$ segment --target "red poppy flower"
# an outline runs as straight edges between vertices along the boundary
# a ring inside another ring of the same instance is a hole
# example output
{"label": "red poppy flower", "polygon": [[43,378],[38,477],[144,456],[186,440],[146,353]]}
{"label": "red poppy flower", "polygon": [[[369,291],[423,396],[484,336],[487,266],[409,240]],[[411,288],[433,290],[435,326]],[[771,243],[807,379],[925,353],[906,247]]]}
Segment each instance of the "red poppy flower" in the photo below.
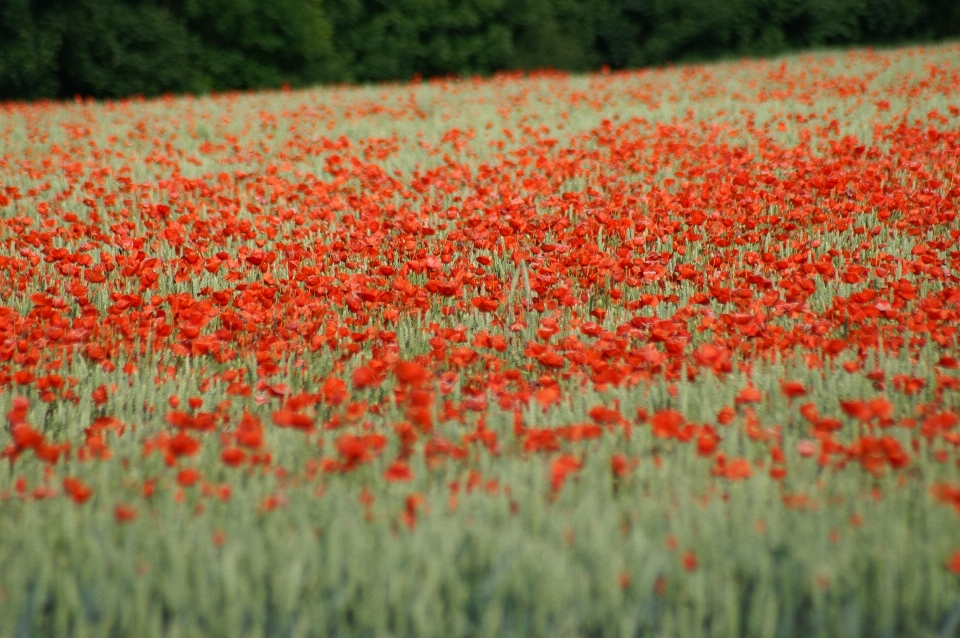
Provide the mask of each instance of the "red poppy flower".
{"label": "red poppy flower", "polygon": [[231,467],[236,467],[242,464],[246,458],[246,454],[241,448],[224,448],[221,453],[221,460],[227,465]]}
{"label": "red poppy flower", "polygon": [[390,465],[384,473],[384,476],[387,481],[394,482],[412,481],[413,475],[408,465],[404,462],[400,460],[396,460],[393,464]]}
{"label": "red poppy flower", "polygon": [[410,385],[419,385],[426,381],[428,377],[428,371],[421,365],[417,363],[404,361],[397,364],[395,370],[395,374],[398,380],[402,383]]}
{"label": "red poppy flower", "polygon": [[121,524],[131,522],[137,518],[138,514],[134,508],[128,505],[123,504],[119,504],[114,507],[114,516],[117,522]]}
{"label": "red poppy flower", "polygon": [[960,550],[955,550],[947,560],[945,564],[946,569],[955,574],[960,575]]}
{"label": "red poppy flower", "polygon": [[82,504],[89,500],[93,493],[92,489],[78,479],[70,477],[63,479],[63,488],[70,496],[73,501],[78,504]]}
{"label": "red poppy flower", "polygon": [[188,468],[180,471],[177,476],[177,483],[183,487],[191,487],[199,481],[201,477],[200,473],[196,469]]}

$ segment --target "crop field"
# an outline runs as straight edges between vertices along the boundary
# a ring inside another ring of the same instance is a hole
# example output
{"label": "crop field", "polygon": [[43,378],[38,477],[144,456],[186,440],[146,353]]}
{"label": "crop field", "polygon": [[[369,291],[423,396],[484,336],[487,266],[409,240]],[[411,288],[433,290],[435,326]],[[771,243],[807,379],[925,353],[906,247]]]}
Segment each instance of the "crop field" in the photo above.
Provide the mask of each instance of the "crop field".
{"label": "crop field", "polygon": [[353,637],[942,637],[960,632],[960,44],[879,51],[823,52],[786,58],[577,76],[548,72],[384,85],[107,102],[0,103],[0,636]]}

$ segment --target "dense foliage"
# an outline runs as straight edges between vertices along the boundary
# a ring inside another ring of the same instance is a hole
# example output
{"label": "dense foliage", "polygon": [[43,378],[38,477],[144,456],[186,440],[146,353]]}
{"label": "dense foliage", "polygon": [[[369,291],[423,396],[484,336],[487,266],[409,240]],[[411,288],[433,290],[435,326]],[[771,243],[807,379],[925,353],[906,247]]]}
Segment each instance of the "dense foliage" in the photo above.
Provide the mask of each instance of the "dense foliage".
{"label": "dense foliage", "polygon": [[172,0],[9,0],[0,9],[0,98],[27,98],[84,95],[107,97],[278,86],[284,83],[298,85],[336,78],[330,25],[317,0]]}
{"label": "dense foliage", "polygon": [[551,67],[582,71],[606,65],[619,68],[730,56],[774,54],[799,48],[941,39],[960,35],[960,6],[952,0],[712,0],[330,0],[279,0],[265,3],[251,0],[5,0],[0,7],[0,99],[89,95],[103,97],[297,85],[334,81],[379,81],[448,74],[488,74],[497,70]]}

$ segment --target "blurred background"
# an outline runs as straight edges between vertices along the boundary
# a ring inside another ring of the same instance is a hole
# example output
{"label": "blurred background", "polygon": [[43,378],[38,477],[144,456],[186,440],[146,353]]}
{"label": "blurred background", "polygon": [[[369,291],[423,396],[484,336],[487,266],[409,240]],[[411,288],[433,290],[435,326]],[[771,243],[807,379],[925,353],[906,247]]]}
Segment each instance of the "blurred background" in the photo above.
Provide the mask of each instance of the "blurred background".
{"label": "blurred background", "polygon": [[911,42],[930,42],[960,36],[960,0],[0,0],[0,99],[66,98],[78,95],[102,98],[334,83],[406,80],[419,76],[490,74],[499,70],[549,68],[584,72],[606,65],[614,69],[734,57],[771,55],[801,49],[856,45],[886,46]]}

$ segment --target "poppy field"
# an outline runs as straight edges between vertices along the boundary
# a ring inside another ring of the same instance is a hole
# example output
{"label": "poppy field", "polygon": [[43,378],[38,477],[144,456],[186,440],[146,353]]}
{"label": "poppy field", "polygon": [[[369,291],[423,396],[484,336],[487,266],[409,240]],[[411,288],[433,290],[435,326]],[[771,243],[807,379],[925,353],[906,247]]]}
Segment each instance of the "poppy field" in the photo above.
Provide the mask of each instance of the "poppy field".
{"label": "poppy field", "polygon": [[960,44],[916,48],[826,52],[775,59],[576,76],[554,72],[198,97],[0,104],[0,634],[4,636],[569,636],[676,637],[951,636],[960,624]]}

